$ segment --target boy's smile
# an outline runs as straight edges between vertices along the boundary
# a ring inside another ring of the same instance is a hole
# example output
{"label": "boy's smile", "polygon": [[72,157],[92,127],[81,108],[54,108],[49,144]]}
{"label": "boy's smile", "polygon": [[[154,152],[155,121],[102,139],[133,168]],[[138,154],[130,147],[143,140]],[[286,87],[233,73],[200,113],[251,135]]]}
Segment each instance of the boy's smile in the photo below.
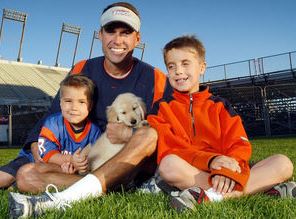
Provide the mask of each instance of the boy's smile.
{"label": "boy's smile", "polygon": [[69,122],[70,122],[73,127],[77,129],[83,127],[86,118],[87,118],[89,111],[90,106],[86,95],[85,92],[85,88],[72,87],[68,86],[64,86],[62,91],[62,95],[60,104],[63,117]]}
{"label": "boy's smile", "polygon": [[205,69],[206,65],[205,62],[201,60],[197,52],[191,48],[186,47],[182,48],[177,48],[179,49],[174,48],[168,51],[166,55],[166,66],[168,71],[170,84],[172,85],[172,87],[181,92],[185,92],[192,93],[199,91],[199,81],[200,75],[204,74]]}

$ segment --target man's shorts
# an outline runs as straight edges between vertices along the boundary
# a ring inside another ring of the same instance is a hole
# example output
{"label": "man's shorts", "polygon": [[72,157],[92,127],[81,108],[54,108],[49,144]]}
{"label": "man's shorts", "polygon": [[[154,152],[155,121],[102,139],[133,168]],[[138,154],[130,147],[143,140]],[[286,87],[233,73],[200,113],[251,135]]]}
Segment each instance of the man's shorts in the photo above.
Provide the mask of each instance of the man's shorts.
{"label": "man's shorts", "polygon": [[0,171],[6,172],[7,173],[15,177],[16,177],[16,174],[20,167],[26,164],[31,162],[30,159],[24,156],[20,156],[11,161],[7,164],[3,166],[0,167]]}

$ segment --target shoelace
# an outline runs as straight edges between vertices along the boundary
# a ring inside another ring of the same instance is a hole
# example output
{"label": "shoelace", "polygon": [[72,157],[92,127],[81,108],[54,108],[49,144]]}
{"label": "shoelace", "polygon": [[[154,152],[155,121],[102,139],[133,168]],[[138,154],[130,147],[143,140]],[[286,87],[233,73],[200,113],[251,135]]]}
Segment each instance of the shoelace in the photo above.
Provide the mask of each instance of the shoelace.
{"label": "shoelace", "polygon": [[[61,197],[57,187],[53,184],[49,184],[46,186],[46,190],[45,192],[50,198],[51,199],[56,203],[57,203],[57,208],[62,208],[60,209],[66,210],[67,207],[71,208],[71,205],[65,202]],[[58,197],[53,196],[49,191],[50,186],[51,187],[54,188],[55,192],[55,193]]]}

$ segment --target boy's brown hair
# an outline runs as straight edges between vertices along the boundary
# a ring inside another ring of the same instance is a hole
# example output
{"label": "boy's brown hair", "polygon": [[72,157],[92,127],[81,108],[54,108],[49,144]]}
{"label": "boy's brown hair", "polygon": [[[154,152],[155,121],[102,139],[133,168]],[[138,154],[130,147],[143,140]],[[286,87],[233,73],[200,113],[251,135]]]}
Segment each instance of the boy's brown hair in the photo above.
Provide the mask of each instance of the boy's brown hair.
{"label": "boy's brown hair", "polygon": [[203,44],[196,36],[192,35],[186,35],[184,36],[178,37],[174,39],[167,43],[163,49],[163,55],[165,64],[166,62],[166,56],[167,52],[174,48],[176,49],[185,48],[185,47],[194,49],[198,54],[201,59],[201,60],[205,61],[205,48]]}
{"label": "boy's brown hair", "polygon": [[88,102],[91,107],[93,100],[94,90],[95,86],[91,79],[81,74],[68,74],[65,79],[61,81],[60,86],[60,98],[62,97],[63,87],[69,87],[82,88],[86,88],[85,94],[87,97]]}

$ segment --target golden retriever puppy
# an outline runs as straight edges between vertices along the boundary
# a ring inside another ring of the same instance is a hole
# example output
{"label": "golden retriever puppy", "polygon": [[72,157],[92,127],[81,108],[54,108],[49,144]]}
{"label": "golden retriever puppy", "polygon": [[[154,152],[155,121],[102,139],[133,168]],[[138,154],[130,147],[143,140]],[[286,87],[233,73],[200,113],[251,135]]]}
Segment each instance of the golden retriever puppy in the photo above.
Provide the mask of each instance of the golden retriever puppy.
{"label": "golden retriever puppy", "polygon": [[[111,105],[107,107],[106,113],[108,122],[113,122],[123,123],[129,127],[136,128],[141,127],[148,124],[145,118],[146,108],[144,102],[138,97],[131,93],[124,93],[117,96]],[[95,143],[94,145],[85,147],[81,153],[88,156],[89,170],[92,171],[98,168],[120,151],[125,144],[112,144],[107,137],[106,133],[105,131]]]}

